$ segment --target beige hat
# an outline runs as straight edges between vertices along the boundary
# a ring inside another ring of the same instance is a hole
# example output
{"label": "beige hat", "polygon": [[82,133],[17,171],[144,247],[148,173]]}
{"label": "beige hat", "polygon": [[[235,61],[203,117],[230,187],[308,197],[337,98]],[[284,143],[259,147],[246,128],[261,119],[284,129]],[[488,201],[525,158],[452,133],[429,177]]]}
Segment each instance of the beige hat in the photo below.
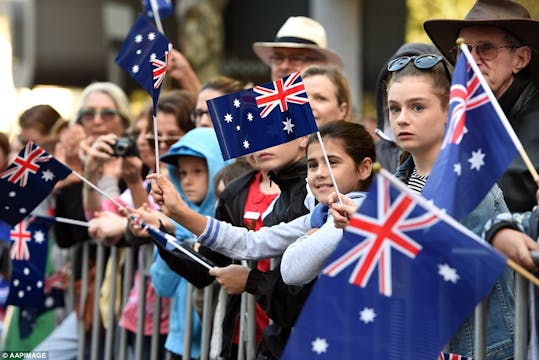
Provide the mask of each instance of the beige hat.
{"label": "beige hat", "polygon": [[325,57],[328,63],[342,68],[343,64],[339,55],[327,47],[327,40],[326,33],[322,25],[318,22],[310,18],[302,16],[289,17],[279,30],[273,42],[254,42],[253,49],[257,56],[266,64],[270,66],[270,57],[273,53],[273,49],[277,47],[305,49],[311,49],[316,51]]}

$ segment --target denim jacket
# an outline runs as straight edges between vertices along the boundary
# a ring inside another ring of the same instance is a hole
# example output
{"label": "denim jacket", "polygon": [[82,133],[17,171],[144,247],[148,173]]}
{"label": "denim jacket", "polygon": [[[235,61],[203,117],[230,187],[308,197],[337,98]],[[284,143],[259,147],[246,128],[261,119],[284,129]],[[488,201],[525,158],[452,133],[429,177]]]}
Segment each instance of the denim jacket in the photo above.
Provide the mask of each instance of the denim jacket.
{"label": "denim jacket", "polygon": [[[487,360],[503,360],[513,358],[514,346],[514,275],[512,271],[506,269],[500,278],[495,284],[488,297],[487,330]],[[469,214],[459,222],[480,236],[487,221],[497,215],[508,211],[501,189],[495,184],[482,202]],[[464,322],[448,343],[448,351],[470,357],[474,356],[474,313]],[[411,156],[400,165],[395,174],[402,182],[407,182],[415,166]]]}

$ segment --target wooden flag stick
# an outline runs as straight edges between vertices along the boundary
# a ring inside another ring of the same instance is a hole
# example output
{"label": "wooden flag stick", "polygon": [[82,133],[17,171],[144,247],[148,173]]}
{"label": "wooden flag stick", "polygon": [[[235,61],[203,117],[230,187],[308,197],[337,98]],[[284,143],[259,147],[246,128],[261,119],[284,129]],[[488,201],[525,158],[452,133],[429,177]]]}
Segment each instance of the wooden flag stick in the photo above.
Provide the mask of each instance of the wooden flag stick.
{"label": "wooden flag stick", "polygon": [[532,274],[514,261],[508,258],[507,261],[507,265],[516,272],[528,280],[536,286],[539,287],[539,279]]}

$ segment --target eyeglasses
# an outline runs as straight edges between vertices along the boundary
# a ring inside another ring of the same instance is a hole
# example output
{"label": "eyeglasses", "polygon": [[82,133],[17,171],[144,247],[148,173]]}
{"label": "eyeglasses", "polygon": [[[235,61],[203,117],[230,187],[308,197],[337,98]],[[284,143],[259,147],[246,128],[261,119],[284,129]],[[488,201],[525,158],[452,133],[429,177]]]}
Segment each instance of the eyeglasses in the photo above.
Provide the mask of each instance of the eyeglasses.
{"label": "eyeglasses", "polygon": [[[163,143],[169,148],[182,138],[182,136],[177,135],[179,136],[158,136],[157,140],[158,140],[159,143]],[[153,147],[155,142],[155,138],[153,134],[148,134],[144,136],[147,141],[149,145]]]}
{"label": "eyeglasses", "polygon": [[85,110],[80,110],[79,113],[79,118],[80,118],[82,122],[87,122],[94,121],[96,115],[99,115],[102,120],[107,122],[112,121],[115,117],[115,116],[119,115],[119,111],[118,111],[114,109],[104,109],[97,111],[94,109],[89,109]]}
{"label": "eyeglasses", "polygon": [[208,115],[209,117],[209,113],[207,110],[195,109],[190,113],[191,119],[195,124],[199,122],[203,115]]}
{"label": "eyeglasses", "polygon": [[418,56],[405,56],[399,57],[393,60],[388,64],[387,68],[389,72],[394,72],[402,70],[405,67],[413,60],[414,66],[418,69],[427,70],[432,68],[441,62],[443,64],[444,70],[450,83],[451,81],[451,76],[443,57],[444,56],[433,54],[426,54]]}
{"label": "eyeglasses", "polygon": [[308,56],[301,54],[292,54],[288,55],[282,54],[272,54],[269,58],[271,65],[281,65],[287,58],[289,63],[293,66],[301,66],[307,63],[311,63],[323,60],[319,57]]}
{"label": "eyeglasses", "polygon": [[[504,48],[508,48],[512,50],[521,46],[513,45],[497,45],[493,43],[484,41],[473,44],[466,44],[471,54],[474,47],[477,54],[481,60],[485,61],[494,60],[499,55],[499,50]],[[460,54],[460,48],[456,46],[449,51],[455,60]]]}

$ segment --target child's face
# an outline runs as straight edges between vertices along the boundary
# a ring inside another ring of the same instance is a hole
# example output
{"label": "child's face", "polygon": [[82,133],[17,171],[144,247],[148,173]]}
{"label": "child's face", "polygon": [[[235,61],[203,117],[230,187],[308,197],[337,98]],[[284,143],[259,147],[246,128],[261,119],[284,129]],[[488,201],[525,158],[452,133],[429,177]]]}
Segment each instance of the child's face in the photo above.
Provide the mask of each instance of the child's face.
{"label": "child's face", "polygon": [[200,204],[206,197],[208,190],[208,170],[206,160],[202,158],[191,156],[181,156],[178,160],[178,173],[182,190],[189,201],[196,204]]}
{"label": "child's face", "polygon": [[303,137],[295,140],[259,151],[254,153],[253,156],[255,163],[255,167],[260,170],[266,172],[273,171],[277,172],[281,169],[298,160],[304,156],[304,152],[305,150],[302,144],[306,141]]}
{"label": "child's face", "polygon": [[[351,157],[346,152],[339,139],[324,139],[324,144],[332,170],[340,192],[344,194],[354,191],[358,191],[360,183],[365,177]],[[322,203],[328,205],[327,199],[329,194],[335,191],[328,168],[326,164],[320,144],[316,141],[308,145],[307,158],[307,181],[310,188],[317,200]]]}
{"label": "child's face", "polygon": [[393,82],[388,90],[388,99],[389,117],[392,131],[398,145],[403,149],[414,155],[421,153],[426,153],[434,151],[438,151],[442,141],[445,129],[445,122],[447,118],[447,111],[443,108],[440,97],[436,93],[431,81],[428,77],[407,76],[403,78]]}

